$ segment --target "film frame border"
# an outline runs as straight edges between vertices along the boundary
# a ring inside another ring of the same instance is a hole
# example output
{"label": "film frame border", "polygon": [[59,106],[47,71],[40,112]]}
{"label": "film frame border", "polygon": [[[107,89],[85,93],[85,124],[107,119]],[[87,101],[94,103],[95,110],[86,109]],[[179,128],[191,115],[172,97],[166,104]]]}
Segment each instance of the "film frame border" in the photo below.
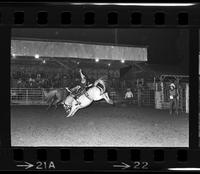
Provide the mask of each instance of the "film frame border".
{"label": "film frame border", "polygon": [[106,6],[88,5],[84,5],[84,7],[80,5],[72,5],[76,3],[65,5],[58,3],[28,3],[30,4],[22,3],[19,4],[15,3],[1,3],[0,20],[0,25],[10,25],[13,27],[80,27],[86,27],[99,28],[103,27],[110,28],[125,27],[129,28],[136,27],[159,27],[163,28],[170,27],[199,27],[200,21],[198,17],[198,11],[200,4],[197,4],[193,6],[183,7],[161,7],[121,6],[112,6],[110,5]]}
{"label": "film frame border", "polygon": [[[164,7],[154,8],[156,7],[115,7],[109,6],[105,8],[90,6],[83,8],[79,6],[71,6],[61,7],[60,5],[53,7],[47,4],[30,6],[24,3],[19,5],[13,4],[8,6],[5,3],[2,9],[0,6],[0,28],[1,26],[3,44],[0,44],[4,57],[8,57],[7,65],[10,66],[9,58],[10,52],[10,48],[7,46],[10,44],[11,34],[11,28],[31,27],[44,28],[49,27],[80,28],[138,28],[188,28],[190,31],[190,87],[190,100],[190,109],[190,115],[197,115],[196,117],[189,117],[190,126],[189,127],[189,148],[145,148],[141,147],[123,148],[115,147],[109,148],[71,147],[67,147],[65,152],[59,147],[52,148],[48,147],[40,148],[22,148],[10,147],[10,114],[4,110],[1,124],[2,147],[3,147],[0,152],[0,156],[4,157],[3,167],[8,165],[10,170],[17,170],[18,169],[8,164],[13,164],[13,158],[18,161],[38,159],[42,161],[56,157],[56,162],[60,161],[61,156],[60,152],[69,153],[71,158],[68,159],[70,165],[75,167],[78,158],[78,161],[83,170],[89,170],[93,167],[84,166],[85,161],[96,167],[101,164],[102,166],[98,170],[116,170],[106,164],[111,164],[114,162],[120,162],[118,157],[126,162],[134,158],[132,153],[136,152],[138,157],[139,161],[148,159],[155,166],[151,166],[150,170],[160,169],[161,170],[167,168],[164,166],[166,162],[174,161],[172,165],[177,164],[175,167],[183,165],[197,167],[198,156],[200,156],[200,152],[198,148],[198,126],[196,123],[198,122],[198,101],[198,95],[195,95],[198,90],[198,55],[199,49],[198,44],[198,28],[200,25],[199,12],[199,6],[193,7],[168,8]],[[2,104],[4,109],[5,108],[9,109],[10,102],[5,92],[4,95],[5,99]],[[67,19],[72,22],[62,24],[62,13],[59,12],[67,12]],[[2,89],[9,93],[9,81]],[[118,21],[114,23],[108,24],[110,14],[112,14],[110,18]],[[7,81],[10,77],[5,75],[2,80]],[[37,25],[38,15],[42,17]],[[7,67],[6,75],[10,73],[10,69]],[[62,169],[62,164],[59,169],[63,171],[66,167]],[[103,161],[99,161],[99,157],[105,160]],[[67,170],[74,170],[70,166]],[[160,161],[153,158],[164,159]],[[90,22],[85,24],[87,20],[94,22]],[[9,125],[3,126],[7,122]],[[85,15],[89,13],[89,17]]]}

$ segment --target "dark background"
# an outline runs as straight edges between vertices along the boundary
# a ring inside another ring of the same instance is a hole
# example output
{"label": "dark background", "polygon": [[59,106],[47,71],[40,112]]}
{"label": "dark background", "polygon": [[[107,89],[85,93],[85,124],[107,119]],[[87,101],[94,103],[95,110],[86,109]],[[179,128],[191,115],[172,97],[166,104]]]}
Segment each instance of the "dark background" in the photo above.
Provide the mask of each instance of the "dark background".
{"label": "dark background", "polygon": [[92,43],[93,42],[98,43],[126,45],[141,46],[148,46],[148,64],[154,64],[177,65],[181,68],[183,72],[187,73],[189,68],[189,31],[186,29],[140,29],[56,29],[52,28],[47,29],[42,28],[38,29],[22,29],[17,29],[12,30],[12,37],[38,38],[39,39],[49,39],[64,40],[86,42]]}

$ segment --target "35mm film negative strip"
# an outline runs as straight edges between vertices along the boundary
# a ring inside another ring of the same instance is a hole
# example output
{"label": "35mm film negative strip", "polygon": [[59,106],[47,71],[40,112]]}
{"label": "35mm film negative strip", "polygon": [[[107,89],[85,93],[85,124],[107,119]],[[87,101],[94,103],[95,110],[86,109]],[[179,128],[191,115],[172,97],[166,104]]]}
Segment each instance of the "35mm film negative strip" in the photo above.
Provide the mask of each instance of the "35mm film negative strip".
{"label": "35mm film negative strip", "polygon": [[196,3],[78,3],[60,3],[56,2],[36,3],[21,3],[0,3],[0,38],[1,62],[0,75],[1,79],[0,92],[1,109],[0,128],[0,170],[24,170],[49,171],[53,170],[78,171],[174,171],[187,170],[199,171],[200,167],[199,100],[199,48],[200,5]]}

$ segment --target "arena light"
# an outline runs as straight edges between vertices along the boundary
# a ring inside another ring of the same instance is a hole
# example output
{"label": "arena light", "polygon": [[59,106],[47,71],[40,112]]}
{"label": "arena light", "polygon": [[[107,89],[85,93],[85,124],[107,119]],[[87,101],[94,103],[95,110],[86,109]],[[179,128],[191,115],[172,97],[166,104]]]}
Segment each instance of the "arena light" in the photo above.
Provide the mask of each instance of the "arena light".
{"label": "arena light", "polygon": [[39,54],[35,54],[34,58],[35,57],[37,59],[39,59],[40,55],[39,57]]}
{"label": "arena light", "polygon": [[16,54],[13,53],[12,56],[14,58],[16,58]]}
{"label": "arena light", "polygon": [[110,62],[109,64],[108,62],[108,66],[111,66]]}
{"label": "arena light", "polygon": [[81,62],[77,62],[78,66],[80,63]]}
{"label": "arena light", "polygon": [[43,60],[42,63],[45,64],[46,62],[46,60]]}
{"label": "arena light", "polygon": [[99,62],[99,59],[97,58],[96,57],[95,62]]}
{"label": "arena light", "polygon": [[121,63],[125,63],[125,60],[123,59],[122,58]]}

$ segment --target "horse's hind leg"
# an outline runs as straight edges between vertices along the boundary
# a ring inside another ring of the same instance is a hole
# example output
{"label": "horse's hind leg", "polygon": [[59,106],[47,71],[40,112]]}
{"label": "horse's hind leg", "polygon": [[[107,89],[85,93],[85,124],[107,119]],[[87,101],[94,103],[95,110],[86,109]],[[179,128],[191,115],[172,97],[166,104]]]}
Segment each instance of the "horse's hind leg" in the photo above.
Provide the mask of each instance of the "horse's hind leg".
{"label": "horse's hind leg", "polygon": [[112,104],[113,104],[113,100],[109,98],[108,93],[104,93],[102,96],[106,101],[107,103]]}

